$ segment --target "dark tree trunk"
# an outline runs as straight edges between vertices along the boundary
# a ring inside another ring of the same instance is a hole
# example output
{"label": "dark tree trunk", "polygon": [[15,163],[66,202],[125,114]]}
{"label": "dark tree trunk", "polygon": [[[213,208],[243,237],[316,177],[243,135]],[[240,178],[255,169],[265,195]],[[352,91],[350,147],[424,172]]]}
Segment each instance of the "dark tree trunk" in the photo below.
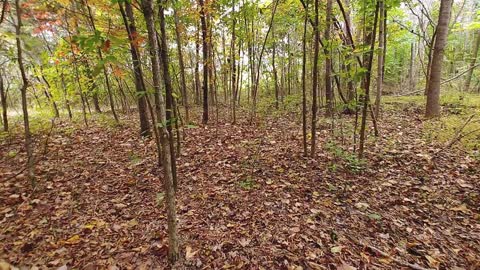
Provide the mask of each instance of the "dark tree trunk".
{"label": "dark tree trunk", "polygon": [[3,73],[0,69],[0,98],[2,109],[3,131],[4,130],[6,133],[9,129],[8,121],[7,108],[7,99],[5,87],[4,86]]}
{"label": "dark tree trunk", "polygon": [[121,12],[124,24],[128,34],[128,38],[130,42],[130,51],[131,53],[133,66],[135,87],[137,96],[137,104],[139,113],[140,125],[140,132],[141,136],[150,136],[150,128],[147,111],[147,105],[146,98],[147,98],[145,85],[144,81],[143,72],[140,61],[140,54],[137,43],[136,38],[138,35],[135,24],[135,20],[131,4],[127,1],[125,1],[125,11],[122,6],[119,2],[119,7]]}
{"label": "dark tree trunk", "polygon": [[311,134],[312,138],[311,139],[311,156],[315,158],[316,150],[316,135],[317,109],[318,111],[317,104],[318,78],[318,69],[319,47],[319,39],[320,41],[319,32],[319,0],[315,0],[314,7],[314,18],[315,16],[314,23],[314,54],[313,58],[312,85],[312,113]]}
{"label": "dark tree trunk", "polygon": [[203,108],[202,123],[207,124],[209,119],[208,104],[208,85],[209,81],[208,76],[208,61],[209,57],[208,48],[208,43],[207,39],[208,37],[206,15],[206,8],[203,0],[199,0],[200,8],[201,29],[202,31],[202,43],[203,65]]}
{"label": "dark tree trunk", "polygon": [[326,15],[326,24],[324,36],[327,44],[324,48],[324,52],[326,57],[325,62],[325,84],[326,106],[327,104],[326,112],[326,116],[333,116],[333,106],[334,98],[331,79],[332,63],[330,45],[330,39],[332,11],[332,0],[327,0]]}
{"label": "dark tree trunk", "polygon": [[370,92],[371,74],[373,62],[373,58],[375,46],[376,33],[378,20],[379,8],[380,4],[377,2],[375,10],[374,23],[373,30],[367,34],[365,40],[365,44],[370,44],[370,50],[368,54],[364,59],[364,68],[366,69],[366,73],[362,83],[362,87],[365,91],[364,95],[362,99],[363,101],[362,116],[360,129],[359,150],[358,155],[359,159],[363,159],[365,138],[366,125],[366,121],[370,98],[369,99]]}
{"label": "dark tree trunk", "polygon": [[303,28],[302,55],[302,124],[303,146],[304,156],[308,156],[307,143],[307,100],[306,93],[307,89],[306,80],[306,69],[307,55],[306,51],[307,37],[307,33],[308,11],[308,2],[305,8],[305,16]]}

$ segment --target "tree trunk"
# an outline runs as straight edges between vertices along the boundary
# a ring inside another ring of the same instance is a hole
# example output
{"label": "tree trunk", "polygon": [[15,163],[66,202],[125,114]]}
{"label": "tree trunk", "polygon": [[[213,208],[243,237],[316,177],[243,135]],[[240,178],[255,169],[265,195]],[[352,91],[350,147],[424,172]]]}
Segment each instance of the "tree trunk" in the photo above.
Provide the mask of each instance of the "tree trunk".
{"label": "tree trunk", "polygon": [[121,12],[124,24],[127,31],[128,37],[130,44],[130,51],[132,59],[134,74],[134,78],[136,93],[137,104],[139,113],[140,127],[140,132],[141,136],[150,136],[150,126],[147,113],[146,90],[143,76],[143,72],[140,61],[140,51],[139,53],[136,37],[137,39],[138,34],[136,29],[135,20],[131,4],[127,1],[125,1],[125,11],[120,2],[119,4],[120,12]]}
{"label": "tree trunk", "polygon": [[200,15],[202,35],[202,45],[203,67],[203,106],[202,123],[207,125],[209,116],[208,107],[208,82],[209,84],[208,75],[208,61],[209,57],[207,36],[208,36],[207,28],[206,13],[206,8],[203,0],[199,0],[200,8]]}
{"label": "tree trunk", "polygon": [[478,55],[480,44],[480,30],[477,30],[475,33],[474,47],[473,47],[470,64],[469,65],[469,70],[467,74],[464,87],[464,91],[469,91],[470,86],[475,64],[476,64],[476,60]]}
{"label": "tree trunk", "polygon": [[5,89],[4,85],[3,74],[1,70],[0,71],[0,98],[2,109],[3,131],[4,130],[6,133],[9,129],[8,121],[7,108],[7,98]]}
{"label": "tree trunk", "polygon": [[374,113],[375,119],[379,119],[380,108],[382,92],[383,84],[383,77],[384,55],[384,31],[385,31],[384,26],[384,0],[379,0],[379,41],[377,67],[377,76],[376,93],[375,106]]}
{"label": "tree trunk", "polygon": [[326,112],[326,116],[333,116],[334,111],[333,104],[334,100],[331,77],[332,61],[330,47],[331,47],[330,42],[330,38],[332,11],[332,0],[327,0],[326,15],[326,23],[325,32],[324,36],[327,43],[324,48],[324,52],[326,57],[325,62],[325,84],[326,106],[327,104]]}
{"label": "tree trunk", "polygon": [[440,87],[444,49],[447,43],[448,28],[453,0],[441,0],[439,17],[436,29],[436,36],[435,40],[431,66],[429,77],[429,81],[427,89],[427,99],[425,117],[431,118],[440,116]]}
{"label": "tree trunk", "polygon": [[370,91],[371,73],[372,69],[376,35],[380,2],[384,0],[379,0],[376,5],[375,13],[373,30],[366,35],[365,41],[366,45],[370,43],[370,50],[366,58],[365,56],[363,63],[366,69],[366,73],[362,83],[362,87],[365,92],[363,98],[362,118],[361,120],[359,148],[358,155],[359,159],[363,159],[365,138],[366,126],[366,121],[370,98],[369,99]]}
{"label": "tree trunk", "polygon": [[29,117],[28,113],[27,90],[29,84],[23,62],[23,53],[21,41],[22,13],[21,5],[19,0],[15,0],[17,22],[15,26],[16,34],[16,44],[17,50],[18,64],[20,71],[22,80],[21,93],[21,99],[23,115],[24,127],[25,131],[24,138],[24,143],[27,154],[27,160],[28,178],[34,187],[35,183],[33,150],[30,129]]}
{"label": "tree trunk", "polygon": [[303,52],[302,59],[302,133],[304,157],[308,155],[307,144],[307,106],[306,87],[307,89],[306,80],[306,67],[307,57],[306,48],[307,40],[306,42],[307,34],[308,11],[308,2],[305,8],[305,16],[303,28],[303,32],[302,51]]}
{"label": "tree trunk", "polygon": [[185,114],[187,125],[189,122],[189,107],[187,89],[186,85],[185,70],[183,55],[183,47],[182,49],[183,44],[181,36],[181,33],[179,24],[179,20],[176,8],[174,8],[173,11],[174,16],[175,30],[177,47],[178,57],[180,72],[180,88],[182,96],[182,102],[185,108]]}
{"label": "tree trunk", "polygon": [[276,44],[274,28],[272,25],[272,37],[273,41],[272,60],[272,70],[274,79],[274,83],[275,103],[275,107],[278,111],[279,105],[279,93],[278,78],[276,66],[275,62],[276,54]]}
{"label": "tree trunk", "polygon": [[276,0],[274,4],[272,14],[267,32],[263,41],[262,47],[259,56],[257,70],[256,68],[255,82],[253,88],[252,95],[253,105],[251,114],[251,118],[252,122],[255,117],[256,113],[256,109],[257,95],[259,84],[260,72],[263,54],[264,54],[266,43],[268,39],[269,34],[273,25],[274,18],[277,8],[279,1],[280,0]]}
{"label": "tree trunk", "polygon": [[[168,255],[170,263],[175,263],[179,256],[176,213],[175,191],[174,190],[170,148],[169,143],[172,139],[167,129],[166,109],[160,85],[161,83],[160,66],[158,52],[158,47],[156,38],[155,25],[153,17],[153,11],[152,0],[142,0],[143,10],[148,32],[148,41],[150,49],[154,87],[158,94],[157,115],[157,122],[156,126],[159,128],[163,162],[164,180],[166,199],[167,216],[169,244]],[[165,87],[171,87],[171,83],[166,82],[170,80],[168,69],[169,62],[166,50],[161,50],[162,65]],[[163,24],[161,34],[162,45],[165,41],[165,28]],[[163,17],[163,8],[161,8],[160,17]]]}
{"label": "tree trunk", "polygon": [[200,87],[201,89],[200,82],[199,67],[200,57],[199,53],[200,49],[200,40],[199,33],[200,31],[197,23],[197,27],[195,37],[195,67],[194,71],[195,89],[195,104],[199,105],[201,103],[200,100],[201,100],[200,95]]}
{"label": "tree trunk", "polygon": [[317,104],[318,78],[318,70],[319,48],[319,42],[320,38],[319,27],[319,0],[315,0],[314,9],[314,53],[313,57],[312,86],[312,113],[311,134],[312,138],[311,139],[311,156],[315,158],[316,152],[316,135],[317,109],[318,111]]}
{"label": "tree trunk", "polygon": [[[111,86],[108,74],[107,66],[103,63],[102,67],[105,79],[105,83],[106,85],[108,98],[109,100],[110,108],[115,119],[116,123],[120,123],[118,117],[116,113]],[[90,21],[91,26],[93,31],[95,32],[97,31],[94,18],[89,5],[88,4],[87,0],[85,0],[85,5],[87,8],[88,14]],[[99,46],[97,49],[97,54],[100,61],[101,63],[104,60],[101,48]]]}
{"label": "tree trunk", "polygon": [[237,82],[236,75],[236,51],[235,47],[236,37],[235,30],[236,26],[235,9],[235,0],[233,0],[232,7],[232,13],[233,19],[232,26],[231,47],[231,81],[232,97],[231,101],[232,111],[232,121],[234,125],[236,122],[236,103],[237,93],[236,82]]}
{"label": "tree trunk", "polygon": [[414,76],[415,72],[414,68],[415,52],[415,44],[413,41],[411,44],[411,47],[409,67],[408,75],[409,79],[409,91],[411,92],[415,91],[415,85]]}

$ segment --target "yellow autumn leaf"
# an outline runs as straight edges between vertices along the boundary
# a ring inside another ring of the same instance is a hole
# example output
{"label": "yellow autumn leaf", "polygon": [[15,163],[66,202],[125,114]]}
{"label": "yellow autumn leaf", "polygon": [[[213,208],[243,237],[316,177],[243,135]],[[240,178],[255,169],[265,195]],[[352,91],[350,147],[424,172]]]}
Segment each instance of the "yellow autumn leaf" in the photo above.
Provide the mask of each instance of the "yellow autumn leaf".
{"label": "yellow autumn leaf", "polygon": [[65,241],[65,244],[67,244],[71,245],[79,243],[81,240],[80,236],[79,235],[75,235],[71,237]]}

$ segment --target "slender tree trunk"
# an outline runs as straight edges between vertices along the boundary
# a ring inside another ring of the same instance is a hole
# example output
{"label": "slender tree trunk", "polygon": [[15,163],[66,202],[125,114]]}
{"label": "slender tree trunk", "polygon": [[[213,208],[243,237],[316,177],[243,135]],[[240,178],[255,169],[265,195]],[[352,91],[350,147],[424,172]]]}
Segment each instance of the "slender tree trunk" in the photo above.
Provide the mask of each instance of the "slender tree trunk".
{"label": "slender tree trunk", "polygon": [[199,52],[200,50],[200,36],[199,34],[200,30],[197,23],[197,27],[195,37],[195,67],[194,71],[195,89],[195,102],[198,106],[201,102],[200,93],[200,87],[201,89],[200,82],[199,68],[200,56]]}
{"label": "slender tree trunk", "polygon": [[311,135],[311,156],[315,158],[316,152],[316,135],[317,109],[318,111],[317,104],[318,78],[318,70],[319,48],[319,42],[320,38],[319,27],[319,0],[314,0],[314,18],[315,16],[314,23],[314,53],[313,57],[312,86],[312,112]]}
{"label": "slender tree trunk", "polygon": [[377,68],[377,75],[376,94],[374,114],[374,118],[378,120],[379,119],[381,99],[382,93],[383,84],[383,80],[384,52],[383,54],[384,48],[384,30],[385,32],[384,25],[384,0],[379,0],[379,38]]}
{"label": "slender tree trunk", "polygon": [[409,79],[409,91],[412,92],[415,90],[415,85],[414,76],[415,72],[414,68],[415,52],[415,44],[413,41],[411,44],[410,60],[409,67],[409,75],[408,73]]}
{"label": "slender tree trunk", "polygon": [[274,80],[274,85],[275,103],[275,107],[278,111],[279,107],[279,92],[278,79],[277,70],[275,62],[276,56],[276,42],[275,37],[274,26],[272,26],[272,37],[273,41],[272,60],[272,69]]}
{"label": "slender tree trunk", "polygon": [[330,47],[330,39],[332,11],[332,0],[327,0],[326,15],[326,21],[325,34],[324,34],[327,44],[324,48],[324,52],[326,57],[325,62],[325,83],[326,105],[327,105],[326,112],[326,116],[333,116],[334,112],[333,104],[334,100],[331,77],[332,63],[332,58]]}
{"label": "slender tree trunk", "polygon": [[233,0],[232,5],[232,15],[233,19],[232,26],[231,47],[231,80],[232,98],[231,102],[232,110],[232,121],[234,125],[236,122],[236,102],[237,94],[236,81],[237,83],[236,76],[236,51],[235,47],[236,37],[236,31],[235,33],[236,28],[235,7],[235,0]]}
{"label": "slender tree trunk", "polygon": [[9,129],[8,121],[7,108],[7,98],[5,89],[4,85],[3,74],[2,70],[0,70],[0,98],[2,109],[3,131],[4,130],[6,133]]}
{"label": "slender tree trunk", "polygon": [[376,5],[375,13],[373,30],[366,35],[366,44],[370,44],[370,50],[368,54],[364,59],[364,66],[366,69],[366,73],[362,83],[362,87],[365,91],[363,98],[362,119],[361,118],[359,149],[358,155],[359,159],[363,159],[365,138],[366,125],[366,121],[369,105],[370,97],[370,90],[371,74],[373,62],[373,58],[375,46],[376,32],[377,28],[380,2],[383,0],[379,0]]}
{"label": "slender tree trunk", "polygon": [[138,49],[138,42],[136,39],[138,35],[136,28],[134,15],[132,7],[129,1],[125,1],[125,11],[122,6],[120,2],[119,7],[121,12],[124,24],[127,31],[128,37],[130,44],[130,51],[132,59],[134,75],[134,79],[136,92],[136,97],[139,114],[140,126],[140,132],[141,136],[150,136],[150,125],[148,120],[147,109],[147,98],[145,85],[144,81],[143,72],[140,61],[140,53]]}
{"label": "slender tree trunk", "polygon": [[440,116],[440,87],[444,49],[447,43],[448,30],[448,26],[450,19],[451,11],[453,0],[441,0],[439,18],[436,30],[436,35],[431,67],[429,77],[429,81],[427,89],[427,99],[425,117],[431,118]]}
{"label": "slender tree trunk", "polygon": [[[160,67],[156,37],[155,25],[153,17],[153,11],[152,0],[142,0],[143,10],[148,32],[148,41],[150,48],[154,86],[158,94],[157,115],[157,125],[160,131],[160,139],[162,152],[165,190],[166,196],[166,202],[168,226],[169,247],[168,254],[169,260],[173,265],[179,256],[179,250],[177,230],[176,209],[175,195],[172,170],[171,157],[171,152],[169,143],[172,139],[167,129],[166,108],[160,86],[161,82]],[[167,51],[163,49],[161,51],[163,77],[166,88],[171,87],[170,78],[168,70],[168,64],[169,66]],[[164,20],[161,21],[161,43],[166,45]],[[162,19],[163,15],[163,8],[162,7],[159,14]]]}
{"label": "slender tree trunk", "polygon": [[[111,86],[108,74],[107,65],[103,64],[102,67],[105,79],[105,83],[106,85],[110,108],[117,124],[119,121],[115,108]],[[85,5],[87,8],[88,14],[90,21],[91,26],[93,31],[95,32],[97,31],[93,14],[92,14],[90,6],[88,4],[87,0],[85,0]],[[97,54],[100,61],[101,63],[104,60],[101,48],[99,46],[97,49]]]}
{"label": "slender tree trunk", "polygon": [[177,48],[179,65],[180,69],[180,88],[182,96],[182,102],[185,107],[185,112],[186,122],[189,123],[190,116],[189,115],[189,107],[187,90],[185,74],[185,70],[183,54],[183,44],[181,35],[180,26],[179,20],[176,8],[173,9],[174,17],[175,29]]}
{"label": "slender tree trunk", "polygon": [[[68,99],[67,86],[65,81],[65,77],[63,71],[63,69],[61,73],[60,73],[62,89],[63,89],[64,100],[65,102],[65,106],[67,110],[69,119],[71,120],[73,117],[70,102],[69,97]],[[57,73],[58,75],[58,71],[57,69]]]}
{"label": "slender tree trunk", "polygon": [[31,136],[30,129],[29,117],[28,113],[27,90],[29,84],[23,62],[23,53],[21,41],[22,13],[21,5],[19,0],[15,0],[17,22],[15,26],[16,34],[16,42],[18,62],[18,66],[20,70],[22,81],[21,91],[21,95],[23,115],[24,126],[25,132],[24,136],[25,142],[24,140],[25,147],[27,154],[27,160],[28,178],[34,187],[35,183],[33,149]]}
{"label": "slender tree trunk", "polygon": [[308,1],[305,7],[305,16],[303,28],[302,55],[302,112],[302,124],[303,146],[304,156],[308,156],[307,143],[307,103],[306,90],[307,92],[306,75],[307,54],[306,50],[307,38],[307,33],[308,11]]}
{"label": "slender tree trunk", "polygon": [[261,67],[262,59],[265,49],[266,43],[268,39],[269,34],[270,34],[277,8],[279,0],[276,0],[274,3],[272,14],[267,32],[263,41],[262,47],[259,56],[257,70],[256,68],[255,82],[253,87],[252,96],[253,104],[251,118],[252,122],[256,115],[256,107],[258,88],[259,87],[260,71]]}
{"label": "slender tree trunk", "polygon": [[208,82],[209,84],[208,75],[208,61],[209,57],[208,48],[208,43],[207,39],[208,37],[206,15],[206,9],[205,5],[204,0],[199,0],[200,8],[200,15],[202,35],[202,43],[203,65],[203,108],[202,123],[207,124],[209,119],[208,102]]}
{"label": "slender tree trunk", "polygon": [[478,54],[480,46],[480,30],[476,30],[475,35],[474,46],[472,51],[471,58],[469,66],[469,70],[466,76],[464,88],[464,91],[469,91],[473,72],[476,61]]}

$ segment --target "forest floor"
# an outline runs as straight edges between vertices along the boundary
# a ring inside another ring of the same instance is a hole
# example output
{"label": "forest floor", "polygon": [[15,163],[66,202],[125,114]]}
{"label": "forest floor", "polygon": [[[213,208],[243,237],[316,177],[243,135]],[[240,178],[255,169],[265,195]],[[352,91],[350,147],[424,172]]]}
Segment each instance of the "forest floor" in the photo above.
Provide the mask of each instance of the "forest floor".
{"label": "forest floor", "polygon": [[[346,146],[342,146],[337,120],[337,143],[327,143],[332,133],[322,125],[319,132],[318,155],[315,159],[303,157],[300,125],[287,116],[266,118],[258,125],[247,124],[245,120],[233,126],[221,118],[217,124],[186,129],[178,164],[179,184],[177,202],[182,258],[177,269],[408,269],[412,267],[435,269],[480,269],[480,162],[457,146],[447,148],[431,159],[445,143],[431,142],[425,138],[425,122],[419,107],[392,104],[384,113],[380,124],[381,138],[370,136],[366,148],[366,164],[360,161],[343,149],[352,143],[350,137],[344,137]],[[163,205],[162,183],[157,167],[153,141],[138,139],[137,122],[123,118],[121,126],[115,127],[101,122],[93,123],[87,128],[64,121],[36,136],[36,187],[34,191],[24,173],[15,176],[24,166],[25,158],[20,135],[3,137],[0,142],[0,259],[17,266],[88,269],[148,269],[167,268],[166,216]]]}

